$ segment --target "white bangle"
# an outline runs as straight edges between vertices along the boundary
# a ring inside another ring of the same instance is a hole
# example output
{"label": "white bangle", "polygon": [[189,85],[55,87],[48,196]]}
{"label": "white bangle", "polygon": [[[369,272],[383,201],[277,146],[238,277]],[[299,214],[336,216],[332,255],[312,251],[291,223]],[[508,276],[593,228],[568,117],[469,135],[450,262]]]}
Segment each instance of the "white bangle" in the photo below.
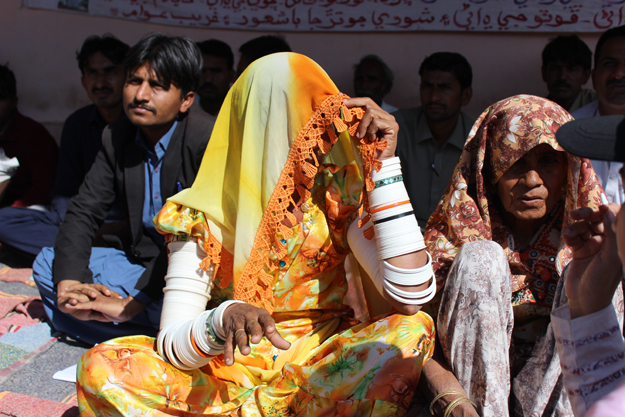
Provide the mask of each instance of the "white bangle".
{"label": "white bangle", "polygon": [[431,258],[430,254],[426,252],[428,257],[428,262],[423,267],[412,269],[405,269],[392,265],[386,261],[382,261],[384,266],[383,273],[384,279],[394,284],[407,286],[416,285],[421,285],[429,281],[429,280],[433,275],[433,271],[431,263]]}
{"label": "white bangle", "polygon": [[160,355],[176,367],[183,370],[190,370],[199,368],[209,363],[211,358],[224,352],[225,334],[222,323],[224,310],[233,303],[243,303],[237,300],[230,300],[221,304],[218,308],[204,311],[194,319],[188,318],[182,318],[174,320],[161,329],[157,338],[157,349]]}
{"label": "white bangle", "polygon": [[212,323],[213,329],[216,335],[224,341],[226,337],[225,331],[223,325],[223,315],[225,311],[230,305],[238,303],[244,303],[243,301],[237,300],[227,300],[229,301],[222,302],[216,309],[213,319]]}
{"label": "white bangle", "polygon": [[388,175],[392,170],[397,169],[398,166],[401,167],[400,157],[392,157],[394,158],[387,159],[382,161],[382,166],[379,171],[373,170],[371,173],[371,178],[375,181],[385,178],[392,175]]}
{"label": "white bangle", "polygon": [[425,248],[424,240],[415,218],[413,214],[405,216],[374,225],[374,229],[378,248],[378,257],[382,260],[418,251]]}
{"label": "white bangle", "polygon": [[180,319],[170,324],[159,333],[159,340],[162,336],[163,342],[157,341],[157,346],[163,348],[164,352],[159,352],[163,356],[173,365],[178,368],[184,370],[190,370],[199,368],[207,364],[211,359],[202,356],[196,352],[191,341],[191,328],[194,320],[186,319]]}
{"label": "white bangle", "polygon": [[165,278],[166,285],[163,290],[164,294],[160,325],[161,329],[165,328],[168,324],[182,318],[194,318],[206,310],[206,306],[211,297],[213,271],[205,272],[199,266],[205,254],[195,241],[178,241],[168,243],[168,269]]}
{"label": "white bangle", "polygon": [[384,287],[388,295],[394,299],[404,304],[413,305],[422,305],[432,300],[436,293],[436,281],[433,276],[430,286],[426,290],[418,292],[409,292],[400,290],[395,287],[388,281],[384,279]]}

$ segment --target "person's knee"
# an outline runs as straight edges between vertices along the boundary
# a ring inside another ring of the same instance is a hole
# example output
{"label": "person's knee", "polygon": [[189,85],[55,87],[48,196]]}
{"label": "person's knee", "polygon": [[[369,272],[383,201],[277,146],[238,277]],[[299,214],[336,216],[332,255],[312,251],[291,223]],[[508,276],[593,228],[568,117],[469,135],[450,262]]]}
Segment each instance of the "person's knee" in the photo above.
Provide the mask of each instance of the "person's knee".
{"label": "person's knee", "polygon": [[52,268],[54,257],[54,249],[50,247],[45,247],[34,260],[33,267],[33,278],[38,286],[42,286],[47,288],[53,290],[54,286],[52,276],[53,275]]}
{"label": "person's knee", "polygon": [[455,306],[457,302],[466,307],[480,305],[483,309],[485,304],[494,305],[510,303],[511,285],[511,278],[509,265],[506,253],[500,245],[493,241],[481,240],[464,244],[453,263],[447,278],[445,290],[447,297],[447,302]]}
{"label": "person's knee", "polygon": [[82,355],[77,365],[77,370],[87,370],[89,371],[77,372],[77,386],[84,392],[93,394],[99,392],[99,386],[103,381],[99,378],[94,378],[93,375],[102,375],[102,372],[108,372],[102,359],[103,358],[102,353],[111,348],[105,342],[90,349]]}
{"label": "person's knee", "polygon": [[20,217],[20,213],[19,209],[12,207],[7,207],[0,209],[0,242],[4,242],[10,239],[11,236],[15,234],[19,230],[16,230],[16,219]]}
{"label": "person's knee", "polygon": [[482,258],[494,261],[506,261],[506,255],[500,244],[490,240],[477,240],[479,241],[468,242],[463,245],[460,252],[457,256],[461,258],[466,257],[473,261],[478,261]]}
{"label": "person's knee", "polygon": [[494,241],[481,240],[479,241],[469,242],[463,245],[455,260],[456,265],[456,275],[463,283],[467,283],[466,275],[472,275],[479,274],[482,280],[486,282],[492,287],[500,287],[504,281],[509,281],[510,274],[507,257],[502,247]]}

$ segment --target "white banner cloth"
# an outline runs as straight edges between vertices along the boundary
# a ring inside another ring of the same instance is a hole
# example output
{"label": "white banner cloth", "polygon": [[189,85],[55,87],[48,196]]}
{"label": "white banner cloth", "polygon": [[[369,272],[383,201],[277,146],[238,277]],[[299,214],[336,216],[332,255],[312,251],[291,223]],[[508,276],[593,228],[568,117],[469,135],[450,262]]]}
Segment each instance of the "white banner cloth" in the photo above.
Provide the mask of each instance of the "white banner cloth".
{"label": "white banner cloth", "polygon": [[407,31],[556,32],[599,32],[625,23],[623,0],[618,0],[22,0],[25,7],[54,10],[172,25],[206,28],[273,31],[340,31],[344,32]]}

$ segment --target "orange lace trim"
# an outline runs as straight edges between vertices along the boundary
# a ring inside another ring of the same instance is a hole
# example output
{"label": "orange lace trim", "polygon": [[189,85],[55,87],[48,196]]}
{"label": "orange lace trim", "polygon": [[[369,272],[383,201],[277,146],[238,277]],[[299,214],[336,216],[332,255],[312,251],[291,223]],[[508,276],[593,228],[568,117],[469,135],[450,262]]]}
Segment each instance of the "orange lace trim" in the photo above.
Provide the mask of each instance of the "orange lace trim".
{"label": "orange lace trim", "polygon": [[[287,255],[287,246],[280,241],[279,232],[286,241],[292,236],[292,230],[281,222],[287,217],[292,224],[296,223],[296,218],[288,209],[291,204],[295,205],[292,196],[296,190],[304,202],[309,198],[319,164],[313,149],[317,147],[326,155],[338,139],[334,129],[339,133],[347,131],[354,137],[364,112],[362,108],[348,108],[342,103],[348,96],[341,94],[327,98],[320,106],[298,135],[292,146],[286,163],[264,213],[255,238],[252,250],[234,291],[234,298],[265,309],[272,313],[275,306],[272,289],[273,277],[271,273],[277,270],[279,260]],[[225,287],[232,281],[233,261],[232,257],[211,234],[208,240],[202,243],[207,256],[200,265],[204,269],[208,269],[211,261],[215,266],[215,275],[220,268],[219,275],[223,277],[219,285]],[[370,177],[371,169],[381,169],[381,161],[374,160],[375,151],[386,149],[386,142],[375,141],[369,144],[362,138],[358,147],[361,157],[366,191],[371,191],[375,186]],[[367,192],[362,192],[360,214],[368,205]],[[321,136],[327,131],[332,144],[327,143]],[[269,256],[272,251],[278,260],[271,260]],[[305,160],[310,157],[314,160],[314,166]]]}

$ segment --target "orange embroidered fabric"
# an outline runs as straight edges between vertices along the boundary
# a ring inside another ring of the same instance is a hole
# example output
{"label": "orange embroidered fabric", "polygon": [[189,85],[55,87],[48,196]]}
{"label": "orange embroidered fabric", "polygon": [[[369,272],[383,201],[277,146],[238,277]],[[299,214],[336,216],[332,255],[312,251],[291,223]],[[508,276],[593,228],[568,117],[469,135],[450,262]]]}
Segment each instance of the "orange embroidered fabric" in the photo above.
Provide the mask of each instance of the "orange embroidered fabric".
{"label": "orange embroidered fabric", "polygon": [[[266,309],[271,313],[274,308],[272,285],[273,278],[270,273],[278,268],[277,262],[269,260],[269,254],[273,251],[279,260],[287,254],[287,248],[276,235],[280,232],[285,239],[289,239],[293,231],[281,222],[287,217],[292,223],[296,223],[295,217],[288,209],[291,204],[295,205],[292,195],[297,192],[304,202],[310,197],[310,192],[319,164],[313,149],[317,147],[326,155],[338,138],[336,133],[349,132],[350,136],[354,137],[364,110],[360,108],[349,109],[342,103],[348,96],[339,94],[325,100],[299,134],[292,146],[287,160],[264,214],[256,236],[252,251],[234,293],[234,298]],[[371,167],[378,167],[381,162],[374,160],[375,150],[380,145],[376,142],[368,143],[361,139],[360,144],[364,178],[370,179]],[[327,132],[331,143],[326,142],[321,136]],[[305,161],[312,156],[315,166]],[[366,199],[365,192],[362,199]]]}
{"label": "orange embroidered fabric", "polygon": [[[234,298],[268,310],[275,310],[271,284],[279,263],[271,258],[286,254],[286,247],[277,234],[288,239],[292,231],[281,223],[295,223],[295,219],[288,209],[296,201],[308,198],[320,162],[316,156],[326,155],[324,162],[342,167],[355,161],[364,180],[364,190],[373,190],[373,183],[369,175],[372,169],[381,167],[381,162],[375,160],[376,151],[386,148],[387,143],[354,138],[365,110],[359,108],[348,108],[343,104],[347,96],[340,93],[323,69],[307,57],[292,53],[279,53],[260,58],[250,65],[231,88],[223,104],[193,186],[170,198],[155,220],[156,227],[166,234],[178,234],[173,230],[169,230],[170,218],[186,208],[197,210],[187,217],[183,229],[204,228],[194,235],[207,254],[200,266],[208,271],[214,266],[221,285],[232,285]],[[368,206],[367,193],[362,193],[359,215]],[[167,237],[174,241],[180,237]]]}

